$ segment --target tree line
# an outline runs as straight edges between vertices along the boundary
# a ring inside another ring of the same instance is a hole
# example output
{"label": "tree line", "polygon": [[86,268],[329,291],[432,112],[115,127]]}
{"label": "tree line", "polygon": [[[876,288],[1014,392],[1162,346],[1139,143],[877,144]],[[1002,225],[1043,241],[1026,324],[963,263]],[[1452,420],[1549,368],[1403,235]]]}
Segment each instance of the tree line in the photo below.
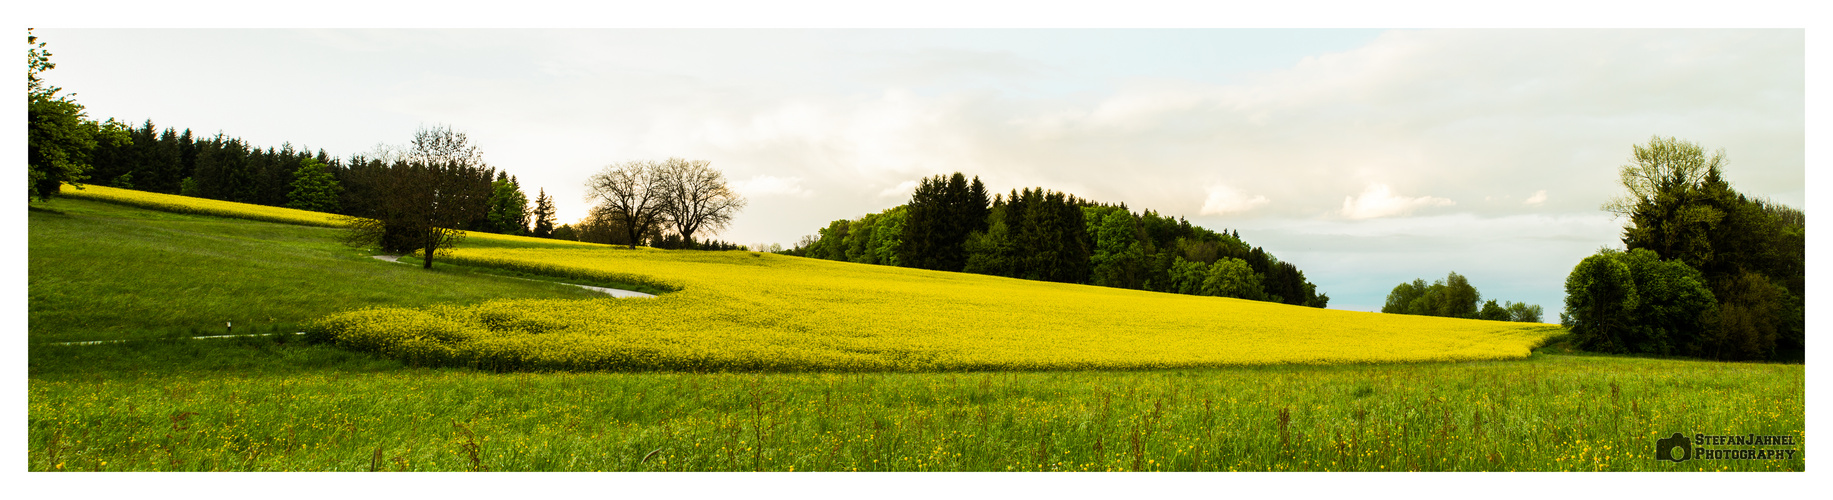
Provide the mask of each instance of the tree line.
{"label": "tree line", "polygon": [[1583,349],[1600,352],[1660,354],[1731,360],[1802,360],[1805,356],[1805,216],[1802,210],[1736,192],[1723,177],[1725,162],[1723,150],[1708,155],[1698,143],[1656,136],[1647,145],[1634,145],[1634,164],[1620,167],[1620,180],[1627,192],[1603,208],[1628,220],[1622,232],[1623,249],[1605,248],[1579,262],[1566,278],[1566,312],[1560,316]]}
{"label": "tree line", "polygon": [[921,179],[908,203],[856,219],[836,220],[781,253],[823,259],[1176,293],[1230,297],[1324,308],[1329,296],[1319,293],[1298,268],[1240,240],[1238,233],[1217,232],[1148,210],[1138,214],[1121,205],[1102,204],[1038,187],[990,195],[981,181],[958,173]]}
{"label": "tree line", "polygon": [[1397,285],[1387,297],[1381,312],[1393,314],[1405,314],[1500,321],[1531,322],[1541,322],[1544,310],[1541,306],[1507,301],[1500,303],[1493,299],[1483,302],[1481,293],[1463,276],[1451,271],[1445,279],[1438,280],[1429,285],[1422,279]]}
{"label": "tree line", "polygon": [[346,159],[332,158],[324,150],[296,149],[289,143],[264,149],[221,133],[208,137],[196,137],[191,130],[158,129],[150,119],[137,128],[124,129],[125,140],[100,141],[86,152],[89,182],[114,187],[262,205],[289,207],[357,217],[374,216],[390,194],[397,192],[386,173],[402,164],[417,162],[423,165],[445,162],[466,167],[469,180],[460,187],[482,200],[464,214],[453,229],[531,236],[537,232],[531,223],[552,225],[551,199],[530,210],[530,200],[515,177],[485,163],[463,134],[443,125],[417,130],[413,144],[405,148],[385,146],[367,154],[355,154]]}

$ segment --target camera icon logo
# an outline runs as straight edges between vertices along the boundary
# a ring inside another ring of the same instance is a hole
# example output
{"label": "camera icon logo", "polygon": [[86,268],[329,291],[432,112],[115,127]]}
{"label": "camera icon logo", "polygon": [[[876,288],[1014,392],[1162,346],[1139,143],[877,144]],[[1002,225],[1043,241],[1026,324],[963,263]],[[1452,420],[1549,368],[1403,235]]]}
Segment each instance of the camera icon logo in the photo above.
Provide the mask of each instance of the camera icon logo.
{"label": "camera icon logo", "polygon": [[[1692,458],[1693,450],[1690,439],[1679,433],[1674,433],[1671,437],[1657,440],[1656,444],[1657,460],[1665,460],[1680,463]],[[1674,453],[1675,448],[1679,448],[1679,454]]]}

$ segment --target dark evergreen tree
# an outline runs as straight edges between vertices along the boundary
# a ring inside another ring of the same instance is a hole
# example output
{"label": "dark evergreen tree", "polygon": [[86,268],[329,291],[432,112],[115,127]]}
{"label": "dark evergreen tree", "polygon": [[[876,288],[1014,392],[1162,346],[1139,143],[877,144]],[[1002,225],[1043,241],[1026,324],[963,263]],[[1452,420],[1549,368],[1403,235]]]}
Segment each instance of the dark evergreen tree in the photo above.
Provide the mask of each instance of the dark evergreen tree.
{"label": "dark evergreen tree", "polygon": [[[156,137],[147,134],[146,146],[141,151],[142,173],[139,184],[141,188],[150,191],[177,195],[182,180],[186,175],[182,158],[182,148],[175,130],[167,128]],[[137,135],[135,142],[137,146],[142,143]],[[150,130],[152,123],[149,119],[147,125]]]}
{"label": "dark evergreen tree", "polygon": [[532,235],[543,239],[553,237],[554,225],[556,218],[555,210],[551,199],[542,187],[538,192],[535,208],[532,215],[533,223]]}
{"label": "dark evergreen tree", "polygon": [[227,138],[220,133],[215,137],[198,143],[196,171],[193,177],[196,183],[198,196],[214,199],[239,202],[252,202],[255,192],[252,175],[248,170],[249,151],[239,139]]}
{"label": "dark evergreen tree", "polygon": [[942,176],[919,179],[910,201],[906,204],[908,217],[904,230],[899,256],[900,263],[904,266],[925,269],[943,269],[942,247],[946,246],[945,236],[948,232],[945,226],[950,218],[945,194],[946,182]]}
{"label": "dark evergreen tree", "polygon": [[[962,233],[964,240],[966,234],[978,231],[985,231],[989,228],[990,201],[984,185],[976,175],[969,184],[958,207],[956,219],[961,225],[957,230]],[[959,178],[962,174],[956,173],[951,182],[952,187],[955,178]]]}
{"label": "dark evergreen tree", "polygon": [[[180,158],[180,174],[181,184],[183,179],[192,179],[196,176],[197,159],[199,151],[197,142],[190,129],[185,129],[178,139]],[[194,180],[192,185],[196,185]]]}

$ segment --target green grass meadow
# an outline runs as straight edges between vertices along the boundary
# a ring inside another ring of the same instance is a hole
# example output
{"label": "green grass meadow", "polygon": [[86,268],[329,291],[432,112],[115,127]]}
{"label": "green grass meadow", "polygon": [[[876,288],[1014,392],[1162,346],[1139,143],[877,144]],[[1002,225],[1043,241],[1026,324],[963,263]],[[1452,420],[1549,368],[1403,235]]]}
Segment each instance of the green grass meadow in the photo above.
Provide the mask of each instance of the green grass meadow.
{"label": "green grass meadow", "polygon": [[1803,435],[1803,372],[1800,366],[1542,355],[1515,362],[1253,367],[1117,372],[782,374],[726,373],[492,373],[460,369],[422,369],[323,347],[254,339],[154,342],[33,348],[28,454],[30,470],[789,471],[1334,471],[1553,470],[1557,471],[1804,470],[1804,460],[1657,462],[1653,442],[1674,433]]}
{"label": "green grass meadow", "polygon": [[543,282],[482,276],[449,266],[436,266],[433,272],[370,258],[374,251],[343,246],[338,240],[339,229],[151,211],[84,199],[61,198],[29,212],[29,338],[32,343],[133,339],[225,334],[232,322],[238,334],[298,330],[298,324],[333,312],[370,306],[473,303],[496,298],[596,298],[604,296],[579,288]]}
{"label": "green grass meadow", "polygon": [[[424,368],[282,336],[189,340],[181,336],[221,334],[224,321],[278,333],[331,312],[376,305],[413,306],[515,297],[613,300],[573,287],[437,265],[434,271],[383,262],[337,243],[335,229],[157,212],[80,199],[58,199],[30,212],[26,464],[29,471],[1697,471],[1805,471],[1804,452],[1789,460],[1655,460],[1655,440],[1673,434],[1805,436],[1805,366],[1538,353],[1519,361],[1233,367],[1176,370],[898,373],[496,373],[460,368]],[[60,345],[87,340],[125,340],[108,344]]]}

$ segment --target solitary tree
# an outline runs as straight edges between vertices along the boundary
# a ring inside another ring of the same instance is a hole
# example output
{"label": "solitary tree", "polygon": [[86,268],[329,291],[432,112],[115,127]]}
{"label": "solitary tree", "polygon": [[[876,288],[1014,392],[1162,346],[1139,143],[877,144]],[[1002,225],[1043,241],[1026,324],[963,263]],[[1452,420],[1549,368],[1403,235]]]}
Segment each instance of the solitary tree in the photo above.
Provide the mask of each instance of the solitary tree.
{"label": "solitary tree", "polygon": [[436,254],[463,240],[464,233],[460,228],[484,213],[491,193],[490,172],[462,134],[445,127],[417,130],[413,149],[404,155],[385,154],[380,156],[398,158],[392,163],[371,173],[367,216],[348,219],[350,232],[345,242],[354,246],[380,243],[385,250],[402,252],[420,250],[423,254],[423,267],[430,269]]}
{"label": "solitary tree", "polygon": [[745,206],[746,200],[729,188],[722,172],[709,167],[708,161],[690,161],[678,158],[671,158],[655,167],[654,175],[658,177],[665,196],[660,212],[687,244],[692,244],[694,234],[703,229],[715,231],[726,227],[737,212]]}
{"label": "solitary tree", "polygon": [[643,236],[643,230],[666,220],[663,209],[669,202],[663,176],[658,173],[659,165],[649,161],[631,161],[609,165],[589,178],[586,185],[588,200],[597,200],[597,209],[625,229],[630,248],[634,249]]}

